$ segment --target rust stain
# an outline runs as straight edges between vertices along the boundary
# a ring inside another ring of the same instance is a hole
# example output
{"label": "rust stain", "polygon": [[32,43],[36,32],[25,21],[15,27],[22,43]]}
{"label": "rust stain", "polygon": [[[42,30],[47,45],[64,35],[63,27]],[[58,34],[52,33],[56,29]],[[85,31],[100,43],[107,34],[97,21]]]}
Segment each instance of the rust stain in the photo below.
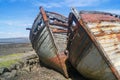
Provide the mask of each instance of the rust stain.
{"label": "rust stain", "polygon": [[55,33],[67,33],[67,30],[65,30],[54,28],[56,29],[52,29],[52,32]]}
{"label": "rust stain", "polygon": [[54,22],[50,23],[51,25],[55,25],[67,28],[69,26],[67,25],[69,24],[56,21],[52,21]]}
{"label": "rust stain", "polygon": [[[50,61],[54,63],[55,65],[56,63],[56,66],[60,67],[57,69],[61,69],[62,68],[63,71],[60,70],[60,72],[65,72],[63,73],[67,79],[69,77],[67,71],[66,65],[66,61],[67,57],[64,52],[61,52],[61,53],[57,55],[57,56],[50,59]],[[60,59],[60,60],[59,61],[59,59]],[[62,66],[63,67],[61,67],[61,66]]]}
{"label": "rust stain", "polygon": [[[91,41],[95,46],[99,53],[102,57],[109,69],[110,67],[111,71],[111,75],[114,75],[115,78],[119,80],[120,78],[120,61],[120,57],[117,56],[120,56],[118,53],[120,52],[120,17],[119,15],[109,14],[111,13],[98,12],[84,11],[79,13],[79,16],[75,14],[78,13],[73,11],[74,12],[70,14],[69,21],[69,30],[68,34],[69,38],[68,40],[70,47],[68,46],[69,51],[70,55],[70,57],[69,57],[72,64],[72,65],[76,67],[80,62],[80,57],[84,57],[82,56],[85,55],[84,49],[88,46],[88,41],[87,39],[85,43],[84,36],[86,36],[88,36]],[[74,37],[76,36],[74,32],[75,31],[74,26],[71,25],[77,24],[76,25],[80,31],[80,32],[77,32],[77,34],[80,34],[80,38],[82,38],[82,42],[81,40],[78,40]],[[70,39],[73,39],[72,42]],[[79,51],[80,53],[76,52]],[[80,17],[80,19],[77,18]],[[80,33],[81,31],[83,33]],[[83,42],[84,46],[82,44]],[[73,47],[74,45],[75,47],[75,48]],[[75,49],[78,48],[80,49]],[[82,59],[81,62],[83,61]],[[84,34],[88,34],[86,35]],[[84,35],[83,37],[82,35]],[[72,38],[71,37],[72,35]],[[75,42],[76,41],[78,42]],[[77,43],[79,44],[76,44]],[[78,70],[78,67],[77,68]]]}
{"label": "rust stain", "polygon": [[120,34],[117,34],[117,38],[120,42]]}
{"label": "rust stain", "polygon": [[110,15],[101,14],[93,13],[95,14],[89,13],[83,13],[85,14],[81,14],[82,18],[84,22],[97,22],[98,23],[102,21],[112,21],[110,22],[114,21],[117,22],[115,21],[120,21],[120,19]]}
{"label": "rust stain", "polygon": [[[118,73],[114,67],[112,66],[110,66],[111,69],[113,73]],[[118,75],[113,74],[116,76],[117,76],[118,80],[120,80],[120,76]]]}
{"label": "rust stain", "polygon": [[[109,62],[107,62],[110,67],[111,70],[118,79],[120,79],[119,70],[120,69],[116,67],[116,63],[118,66],[118,63],[113,61],[115,60],[112,58],[113,54],[116,58],[115,54],[120,52],[119,50],[120,48],[119,49],[120,33],[120,27],[119,29],[120,24],[120,20],[119,18],[109,14],[99,13],[83,13],[85,14],[81,14],[82,18],[82,19],[87,26],[88,29],[89,27],[90,32],[92,32],[94,36],[97,40],[98,43],[100,43],[99,47],[100,46],[101,46],[105,52],[104,54],[107,56],[105,56],[106,58]],[[117,58],[118,60],[120,59],[118,58]]]}
{"label": "rust stain", "polygon": [[[32,29],[30,33],[30,37],[32,45],[35,50],[39,56],[39,57],[41,60],[43,62],[48,66],[57,70],[64,74],[66,77],[67,79],[68,77],[68,75],[66,66],[65,62],[67,58],[67,56],[61,51],[64,51],[66,46],[63,45],[66,45],[66,41],[65,37],[66,39],[67,27],[68,27],[67,22],[67,18],[62,15],[59,14],[54,12],[44,11],[44,10],[41,6],[40,8],[40,12],[36,19],[35,20],[33,24]],[[46,49],[43,48],[46,47]],[[57,38],[56,36],[57,34]]]}
{"label": "rust stain", "polygon": [[40,6],[40,10],[44,21],[48,21],[47,15],[46,14],[43,8],[41,7]]}

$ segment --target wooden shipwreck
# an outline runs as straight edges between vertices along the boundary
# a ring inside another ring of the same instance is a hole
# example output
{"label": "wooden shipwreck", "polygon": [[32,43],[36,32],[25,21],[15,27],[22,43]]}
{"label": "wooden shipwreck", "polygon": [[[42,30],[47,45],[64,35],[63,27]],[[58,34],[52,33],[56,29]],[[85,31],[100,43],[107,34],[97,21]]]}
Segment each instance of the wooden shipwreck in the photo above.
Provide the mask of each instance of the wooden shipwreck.
{"label": "wooden shipwreck", "polygon": [[67,57],[66,56],[64,53],[64,51],[66,48],[67,26],[67,20],[68,22],[67,18],[57,13],[52,12],[44,11],[42,7],[40,7],[40,12],[34,22],[31,30],[30,31],[30,38],[32,45],[34,49],[38,55],[41,62],[45,64],[47,66],[51,68],[55,69],[60,72],[64,74],[67,78],[68,77],[65,61]]}
{"label": "wooden shipwreck", "polygon": [[74,9],[72,9],[72,11],[69,16],[69,23],[68,34],[69,38],[68,39],[67,49],[69,53],[69,60],[76,70],[85,77],[92,80],[120,80],[120,16],[114,14],[101,12],[91,11],[80,11],[79,13]]}

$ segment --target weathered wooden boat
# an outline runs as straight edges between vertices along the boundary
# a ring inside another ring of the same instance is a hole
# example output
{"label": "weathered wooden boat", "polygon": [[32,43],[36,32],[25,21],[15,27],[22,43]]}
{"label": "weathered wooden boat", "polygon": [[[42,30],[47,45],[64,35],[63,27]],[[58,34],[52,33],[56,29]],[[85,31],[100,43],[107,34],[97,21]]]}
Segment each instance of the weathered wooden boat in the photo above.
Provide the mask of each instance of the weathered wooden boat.
{"label": "weathered wooden boat", "polygon": [[91,11],[80,11],[79,13],[74,9],[72,9],[72,11],[69,16],[69,23],[68,34],[69,38],[68,40],[67,49],[69,53],[69,60],[75,69],[85,77],[92,80],[120,80],[120,16],[115,14],[107,13],[103,12]]}
{"label": "weathered wooden boat", "polygon": [[41,62],[45,64],[45,65],[49,67],[57,70],[62,73],[67,77],[68,77],[65,61],[67,57],[66,56],[64,53],[65,48],[66,48],[67,26],[67,18],[59,14],[52,12],[44,11],[44,10],[41,6],[40,8],[40,12],[34,22],[32,28],[30,32],[30,38],[32,45],[34,49],[38,55]]}

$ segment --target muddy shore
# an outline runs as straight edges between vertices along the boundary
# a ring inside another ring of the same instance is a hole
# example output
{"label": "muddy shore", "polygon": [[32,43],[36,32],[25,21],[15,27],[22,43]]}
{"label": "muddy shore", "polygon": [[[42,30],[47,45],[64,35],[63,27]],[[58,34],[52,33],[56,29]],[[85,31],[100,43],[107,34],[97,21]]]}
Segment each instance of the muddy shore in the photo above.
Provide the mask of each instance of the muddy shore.
{"label": "muddy shore", "polygon": [[31,44],[29,43],[14,43],[12,44],[0,44],[0,56],[5,55],[12,54],[13,53],[17,53],[15,54],[20,53],[24,53],[30,51],[32,51],[33,50]]}
{"label": "muddy shore", "polygon": [[[40,61],[38,64],[38,65],[33,67],[30,72],[25,72],[19,73],[19,72],[16,74],[18,75],[11,79],[14,80],[85,80],[85,78],[84,78],[80,75],[72,68],[70,67],[72,67],[70,64],[69,68],[70,68],[68,72],[69,72],[70,77],[71,78],[67,79],[60,73],[52,69],[51,69],[44,67],[44,66],[43,62],[42,65]],[[10,44],[0,45],[0,56],[3,56],[15,53],[18,54],[23,54],[21,53],[27,54],[31,53],[31,52],[36,54],[29,43],[25,43],[27,44]],[[0,80],[2,80],[1,78]],[[3,80],[5,80],[4,78]]]}

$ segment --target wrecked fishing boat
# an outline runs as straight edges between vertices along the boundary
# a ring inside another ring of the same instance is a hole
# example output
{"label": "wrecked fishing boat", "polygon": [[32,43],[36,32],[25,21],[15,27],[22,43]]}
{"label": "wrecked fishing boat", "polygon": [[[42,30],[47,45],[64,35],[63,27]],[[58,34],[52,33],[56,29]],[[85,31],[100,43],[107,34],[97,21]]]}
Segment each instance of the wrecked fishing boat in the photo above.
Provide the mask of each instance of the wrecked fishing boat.
{"label": "wrecked fishing boat", "polygon": [[68,19],[65,17],[57,13],[45,11],[44,10],[41,6],[40,8],[40,12],[34,22],[31,30],[30,31],[30,38],[32,45],[33,49],[35,50],[38,55],[41,62],[45,64],[45,65],[58,71],[62,73],[67,77],[68,77],[65,61],[67,57],[66,56],[64,53],[64,51],[66,47],[67,27],[67,23]]}
{"label": "wrecked fishing boat", "polygon": [[107,13],[103,12],[91,11],[81,11],[78,13],[73,7],[72,11],[69,16],[69,22],[68,26],[69,26],[68,30],[68,34],[69,38],[68,40],[67,49],[69,53],[69,60],[76,70],[85,77],[92,80],[120,80],[120,16],[115,14]]}

